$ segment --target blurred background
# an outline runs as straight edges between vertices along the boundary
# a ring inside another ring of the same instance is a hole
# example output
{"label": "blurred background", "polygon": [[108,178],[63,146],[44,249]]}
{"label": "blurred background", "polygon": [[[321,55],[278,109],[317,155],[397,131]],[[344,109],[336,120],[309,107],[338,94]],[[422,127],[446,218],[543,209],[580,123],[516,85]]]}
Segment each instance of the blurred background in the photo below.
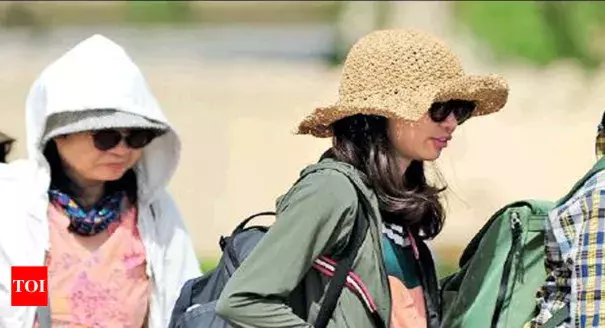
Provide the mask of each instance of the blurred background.
{"label": "blurred background", "polygon": [[333,103],[337,98],[341,65],[350,46],[362,35],[379,28],[417,27],[440,35],[460,57],[469,73],[497,73],[506,77],[511,87],[509,102],[500,113],[470,121],[455,132],[454,140],[433,167],[442,173],[450,187],[444,198],[449,214],[443,233],[431,243],[439,261],[442,275],[450,271],[467,243],[492,213],[505,204],[523,198],[559,199],[594,161],[594,136],[605,102],[605,2],[554,2],[322,1],[175,1],[73,2],[51,1],[1,1],[0,6],[0,130],[17,139],[9,160],[25,156],[24,103],[29,87],[41,70],[64,52],[92,34],[100,33],[121,44],[140,66],[152,88],[182,138],[183,149],[180,166],[170,186],[184,216],[198,252],[206,267],[211,267],[219,255],[218,240],[249,214],[274,208],[275,199],[289,188],[303,167],[316,161],[331,141],[291,134],[298,121],[316,107]]}

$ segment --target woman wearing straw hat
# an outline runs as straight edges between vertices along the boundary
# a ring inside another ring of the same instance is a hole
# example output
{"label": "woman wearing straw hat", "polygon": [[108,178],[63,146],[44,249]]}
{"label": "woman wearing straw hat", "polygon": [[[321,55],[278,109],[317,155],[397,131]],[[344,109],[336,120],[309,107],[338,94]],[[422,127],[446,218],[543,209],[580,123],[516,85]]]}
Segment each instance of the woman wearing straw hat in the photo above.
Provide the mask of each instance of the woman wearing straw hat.
{"label": "woman wearing straw hat", "polygon": [[[141,72],[121,47],[103,36],[95,35],[77,45],[45,69],[32,86],[26,104],[26,123],[28,159],[0,165],[0,291],[0,326],[13,328],[52,327],[137,327],[162,328],[167,327],[173,305],[184,282],[201,274],[193,247],[175,204],[165,189],[177,166],[180,148],[179,139],[147,85]],[[11,266],[48,266],[48,307],[11,306]]]}
{"label": "woman wearing straw hat", "polygon": [[332,139],[332,146],[317,163],[306,168],[299,179],[285,195],[277,200],[277,221],[228,282],[217,306],[217,312],[235,327],[313,327],[329,278],[315,266],[321,255],[336,256],[343,250],[361,204],[369,204],[371,209],[366,214],[369,226],[348,280],[327,327],[439,327],[440,306],[435,268],[424,240],[433,238],[441,231],[445,212],[439,201],[440,189],[428,184],[422,163],[436,160],[450,141],[456,128],[471,117],[494,113],[505,105],[508,95],[507,83],[499,76],[470,76],[465,74],[457,57],[440,40],[429,34],[412,30],[387,30],[374,32],[364,37],[353,46],[344,65],[338,102],[331,106],[317,109],[299,124],[297,133]]}
{"label": "woman wearing straw hat", "polygon": [[14,139],[5,134],[1,132],[0,133],[0,163],[6,163],[7,161],[8,154],[10,153]]}

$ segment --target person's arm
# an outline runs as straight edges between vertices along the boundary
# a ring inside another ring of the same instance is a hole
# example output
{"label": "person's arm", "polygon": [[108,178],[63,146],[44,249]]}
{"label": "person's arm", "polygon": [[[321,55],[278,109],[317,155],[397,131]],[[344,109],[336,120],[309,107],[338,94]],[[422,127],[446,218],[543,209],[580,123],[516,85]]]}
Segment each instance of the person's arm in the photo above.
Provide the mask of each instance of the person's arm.
{"label": "person's arm", "polygon": [[[585,219],[582,211],[575,213],[569,211],[569,209],[580,208],[582,207],[578,204],[573,203],[581,203],[582,198],[570,204],[573,206],[566,206],[566,210],[562,211],[558,207],[550,212],[546,225],[545,250],[547,255],[545,260],[545,264],[548,274],[543,284],[536,295],[538,311],[537,315],[524,325],[524,328],[537,328],[541,327],[547,322],[559,311],[568,305],[569,287],[565,285],[565,277],[568,276],[566,265],[562,259],[559,245],[556,238],[552,232],[552,226],[551,222],[581,222]],[[565,240],[571,237],[564,237]]]}
{"label": "person's arm", "polygon": [[312,326],[294,314],[291,308],[285,303],[289,295],[312,267],[314,259],[344,239],[352,229],[357,209],[357,199],[355,189],[349,180],[343,175],[333,171],[320,171],[309,175],[294,185],[278,205],[276,221],[228,282],[218,302],[216,310],[219,315],[234,327],[249,328],[311,328]]}
{"label": "person's arm", "polygon": [[43,253],[39,251],[44,247],[41,236],[35,233],[40,231],[37,219],[26,217],[26,215],[43,215],[47,212],[38,212],[39,207],[37,201],[44,201],[42,197],[33,197],[36,190],[41,190],[38,184],[43,182],[37,178],[35,162],[23,160],[18,160],[10,164],[0,163],[0,327],[21,328],[31,328],[36,310],[36,306],[11,306],[11,266],[22,266],[41,265]]}
{"label": "person's arm", "polygon": [[[605,237],[605,191],[602,186],[598,186],[583,199],[581,210],[586,217],[576,234],[578,249],[574,257],[574,268],[575,274],[572,274],[572,297],[574,286],[577,291],[570,301],[570,313],[576,327],[602,327],[605,323],[605,301],[601,296],[605,289],[605,269],[604,265]],[[604,178],[599,176],[601,182]],[[572,226],[570,230],[576,228]]]}
{"label": "person's arm", "polygon": [[187,280],[198,277],[202,274],[198,260],[191,240],[180,213],[174,201],[168,193],[165,193],[162,198],[160,213],[155,213],[160,215],[158,225],[158,231],[161,236],[160,242],[166,247],[164,253],[163,296],[164,301],[163,310],[164,326],[167,327],[171,316],[174,305],[180,293],[182,287]]}
{"label": "person's arm", "polygon": [[[550,212],[547,224],[546,245],[547,258],[545,264],[549,272],[545,283],[540,290],[537,297],[539,309],[538,315],[525,325],[524,328],[540,328],[564,307],[569,306],[569,318],[573,327],[599,327],[603,325],[601,316],[605,314],[605,304],[601,302],[600,297],[605,281],[605,271],[602,266],[605,244],[605,177],[605,171],[601,171],[587,181],[585,185],[568,201]],[[567,326],[563,323],[560,327]]]}

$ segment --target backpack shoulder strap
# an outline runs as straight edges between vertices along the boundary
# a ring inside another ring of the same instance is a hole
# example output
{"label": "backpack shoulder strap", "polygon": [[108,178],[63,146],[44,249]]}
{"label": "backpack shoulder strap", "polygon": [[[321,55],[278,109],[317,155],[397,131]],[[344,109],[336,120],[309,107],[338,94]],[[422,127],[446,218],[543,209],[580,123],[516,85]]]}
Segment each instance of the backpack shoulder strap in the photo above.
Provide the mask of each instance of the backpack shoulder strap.
{"label": "backpack shoulder strap", "polygon": [[605,157],[597,162],[581,179],[577,181],[570,191],[562,198],[557,202],[557,206],[561,205],[567,201],[583,186],[585,182],[589,179],[595,174],[605,169]]}
{"label": "backpack shoulder strap", "polygon": [[567,306],[565,306],[560,309],[554,312],[553,316],[541,327],[543,328],[555,328],[562,324],[569,316],[569,310]]}
{"label": "backpack shoulder strap", "polygon": [[[348,243],[345,247],[344,252],[345,255],[338,264],[334,275],[329,285],[314,325],[315,328],[323,328],[327,327],[329,321],[334,311],[339,298],[345,285],[346,279],[353,266],[354,261],[364,240],[368,230],[368,217],[369,205],[359,189],[353,181],[351,181],[357,193],[359,205],[356,217]],[[376,313],[373,313],[373,320],[380,322],[382,319]]]}

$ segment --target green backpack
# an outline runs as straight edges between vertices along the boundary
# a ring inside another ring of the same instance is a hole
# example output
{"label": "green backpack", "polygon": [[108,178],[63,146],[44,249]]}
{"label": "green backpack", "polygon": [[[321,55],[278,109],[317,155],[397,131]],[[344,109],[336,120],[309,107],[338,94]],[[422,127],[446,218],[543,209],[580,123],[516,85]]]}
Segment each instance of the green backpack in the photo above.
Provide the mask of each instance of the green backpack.
{"label": "green backpack", "polygon": [[[605,168],[605,159],[601,159],[582,179],[577,182],[567,195],[556,203],[542,200],[522,200],[505,206],[495,213],[469,243],[459,259],[459,270],[441,280],[441,294],[443,310],[442,328],[520,328],[537,315],[536,294],[545,281],[546,273],[544,264],[545,258],[545,247],[544,222],[549,211],[568,200],[595,173]],[[568,308],[564,308],[554,314],[543,328],[553,328],[563,323],[568,316]]]}

